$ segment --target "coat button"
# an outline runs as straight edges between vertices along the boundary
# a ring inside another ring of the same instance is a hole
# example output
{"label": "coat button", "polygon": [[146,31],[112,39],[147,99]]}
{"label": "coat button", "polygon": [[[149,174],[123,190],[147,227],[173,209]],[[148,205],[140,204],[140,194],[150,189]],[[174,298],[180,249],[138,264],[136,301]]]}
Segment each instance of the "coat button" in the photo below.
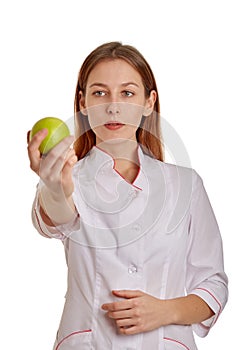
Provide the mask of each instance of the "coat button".
{"label": "coat button", "polygon": [[135,265],[131,265],[128,269],[128,273],[131,274],[133,274],[137,272],[137,267]]}

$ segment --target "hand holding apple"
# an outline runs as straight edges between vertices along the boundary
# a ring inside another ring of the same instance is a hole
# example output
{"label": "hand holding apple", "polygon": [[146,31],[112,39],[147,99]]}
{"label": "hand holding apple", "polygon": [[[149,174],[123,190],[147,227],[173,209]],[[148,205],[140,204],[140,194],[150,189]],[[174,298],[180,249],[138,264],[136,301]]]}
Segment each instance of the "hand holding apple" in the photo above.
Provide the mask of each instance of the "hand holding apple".
{"label": "hand holding apple", "polygon": [[[74,150],[71,146],[74,140],[74,137],[70,135],[68,127],[64,122],[57,118],[52,117],[48,117],[40,120],[35,124],[30,132],[28,146],[28,153],[31,169],[39,176],[42,181],[39,193],[39,200],[41,207],[46,215],[44,219],[49,220],[48,225],[52,223],[60,224],[68,222],[73,218],[76,212],[72,197],[74,186],[72,176],[72,168],[77,161],[77,157]],[[54,148],[52,152],[49,151]]]}
{"label": "hand holding apple", "polygon": [[65,122],[64,123],[61,119],[54,117],[45,117],[36,122],[32,128],[31,132],[30,133],[29,140],[31,140],[34,135],[39,131],[43,129],[47,129],[48,133],[46,137],[44,138],[39,147],[41,154],[46,154],[62,140],[66,137],[70,135],[70,132],[68,127]]}
{"label": "hand holding apple", "polygon": [[[62,120],[54,117],[46,117],[35,123],[32,129],[29,133],[28,149],[28,153],[31,169],[39,176],[50,191],[57,195],[62,192],[68,197],[72,191],[73,185],[71,172],[73,167],[77,160],[74,149],[70,146],[74,140],[74,137],[70,135],[68,127]],[[54,152],[50,152],[52,148],[54,148]]]}

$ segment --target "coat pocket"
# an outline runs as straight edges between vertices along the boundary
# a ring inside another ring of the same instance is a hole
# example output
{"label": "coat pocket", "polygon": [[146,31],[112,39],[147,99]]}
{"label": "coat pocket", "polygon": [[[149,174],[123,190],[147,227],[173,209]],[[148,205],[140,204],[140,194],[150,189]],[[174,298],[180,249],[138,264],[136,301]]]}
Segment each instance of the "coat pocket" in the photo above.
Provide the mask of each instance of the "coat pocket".
{"label": "coat pocket", "polygon": [[75,331],[62,338],[60,341],[56,341],[54,348],[54,350],[77,350],[75,349],[90,350],[91,348],[91,342],[92,330],[88,329],[90,330],[87,330]]}
{"label": "coat pocket", "polygon": [[181,341],[170,338],[165,337],[164,340],[164,349],[167,350],[191,350],[190,348],[183,343]]}

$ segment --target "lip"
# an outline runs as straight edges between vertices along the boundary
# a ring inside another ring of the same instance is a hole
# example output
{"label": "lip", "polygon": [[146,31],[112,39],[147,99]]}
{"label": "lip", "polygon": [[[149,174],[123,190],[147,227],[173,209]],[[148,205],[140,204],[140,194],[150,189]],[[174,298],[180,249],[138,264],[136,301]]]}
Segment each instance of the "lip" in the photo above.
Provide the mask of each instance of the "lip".
{"label": "lip", "polygon": [[120,122],[114,121],[110,121],[104,124],[104,126],[109,130],[117,130],[123,127],[126,124],[124,124]]}

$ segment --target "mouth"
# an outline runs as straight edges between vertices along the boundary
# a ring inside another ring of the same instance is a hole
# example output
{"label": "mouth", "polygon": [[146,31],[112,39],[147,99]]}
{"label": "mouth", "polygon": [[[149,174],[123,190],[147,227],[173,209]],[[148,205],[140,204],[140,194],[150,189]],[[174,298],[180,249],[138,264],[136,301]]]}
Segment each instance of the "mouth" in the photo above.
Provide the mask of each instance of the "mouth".
{"label": "mouth", "polygon": [[115,130],[119,129],[125,125],[126,124],[121,123],[116,121],[117,122],[111,122],[113,121],[109,122],[108,122],[104,124],[105,127],[110,130]]}

